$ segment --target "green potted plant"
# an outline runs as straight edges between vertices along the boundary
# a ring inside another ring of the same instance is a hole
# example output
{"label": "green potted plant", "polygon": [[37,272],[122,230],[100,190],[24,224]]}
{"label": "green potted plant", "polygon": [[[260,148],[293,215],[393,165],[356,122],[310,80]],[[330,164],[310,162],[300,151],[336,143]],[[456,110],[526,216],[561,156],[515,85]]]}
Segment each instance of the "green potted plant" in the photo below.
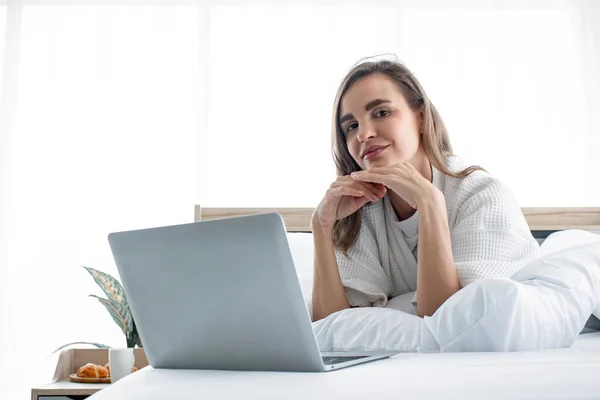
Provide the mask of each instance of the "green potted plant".
{"label": "green potted plant", "polygon": [[[108,298],[103,298],[93,294],[89,296],[97,299],[105,308],[109,313],[114,321],[121,329],[125,336],[127,348],[142,347],[142,343],[130,310],[123,287],[119,281],[109,274],[86,266],[82,266],[92,277]],[[68,346],[76,344],[88,344],[100,348],[111,348],[105,344],[90,342],[72,342],[61,346],[54,351],[54,353]]]}

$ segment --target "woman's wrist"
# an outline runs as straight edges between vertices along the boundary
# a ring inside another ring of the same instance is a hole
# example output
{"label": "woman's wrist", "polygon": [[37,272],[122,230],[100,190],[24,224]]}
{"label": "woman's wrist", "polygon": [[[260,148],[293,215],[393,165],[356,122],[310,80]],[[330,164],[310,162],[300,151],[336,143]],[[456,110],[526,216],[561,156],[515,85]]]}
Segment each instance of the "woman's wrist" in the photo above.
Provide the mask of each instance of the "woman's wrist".
{"label": "woman's wrist", "polygon": [[315,221],[313,221],[311,225],[311,230],[315,239],[319,239],[326,238],[333,239],[333,226],[322,226],[319,222]]}
{"label": "woman's wrist", "polygon": [[311,220],[311,230],[314,235],[322,235],[332,237],[333,235],[333,224],[331,225],[322,225],[318,217],[314,214]]}
{"label": "woman's wrist", "polygon": [[415,201],[418,209],[420,209],[431,206],[441,205],[445,205],[445,199],[443,194],[437,187],[433,186],[429,189],[421,191],[418,196],[415,197]]}

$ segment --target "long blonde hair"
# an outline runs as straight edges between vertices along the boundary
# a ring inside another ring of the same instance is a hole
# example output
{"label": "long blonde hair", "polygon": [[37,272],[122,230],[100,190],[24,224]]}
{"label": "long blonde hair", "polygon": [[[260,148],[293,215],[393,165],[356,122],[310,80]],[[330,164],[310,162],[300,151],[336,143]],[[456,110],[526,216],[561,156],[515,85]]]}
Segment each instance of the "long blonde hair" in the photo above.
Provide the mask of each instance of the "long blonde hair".
{"label": "long blonde hair", "polygon": [[[333,156],[338,176],[344,176],[361,169],[348,151],[346,139],[340,124],[340,107],[341,99],[348,89],[358,80],[374,73],[381,73],[386,75],[394,81],[401,91],[413,112],[421,112],[421,133],[425,153],[433,167],[447,175],[461,179],[476,170],[484,170],[478,166],[471,166],[457,173],[452,172],[447,165],[448,158],[453,155],[451,146],[446,128],[438,112],[427,96],[417,79],[401,62],[387,59],[368,61],[361,60],[349,71],[338,88],[333,107],[332,146]],[[347,255],[347,251],[353,246],[357,239],[361,224],[361,215],[360,210],[345,218],[335,222],[333,235],[334,245],[340,249]]]}

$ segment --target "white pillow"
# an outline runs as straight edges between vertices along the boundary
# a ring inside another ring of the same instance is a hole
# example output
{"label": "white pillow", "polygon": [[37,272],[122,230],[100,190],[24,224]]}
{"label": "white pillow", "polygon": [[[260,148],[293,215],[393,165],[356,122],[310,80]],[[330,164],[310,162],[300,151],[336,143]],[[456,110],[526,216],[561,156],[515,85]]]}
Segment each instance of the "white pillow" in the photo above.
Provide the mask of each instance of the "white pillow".
{"label": "white pillow", "polygon": [[308,273],[313,274],[314,250],[313,234],[309,232],[288,232],[287,235],[288,242],[290,249],[298,275],[302,275]]}
{"label": "white pillow", "polygon": [[407,313],[386,308],[358,308],[342,310],[312,324],[322,351],[383,349],[409,352],[426,351],[456,352],[461,351],[521,351],[568,347],[572,344],[592,313],[596,314],[600,304],[600,242],[588,234],[574,233],[578,239],[565,233],[563,242],[557,237],[547,245],[548,251],[536,259],[511,278],[491,278],[480,280],[465,287],[451,297],[430,317],[421,318]]}
{"label": "white pillow", "polygon": [[313,323],[313,327],[320,350],[325,352],[336,351],[359,351],[398,350],[404,352],[437,352],[439,348],[436,341],[429,332],[422,319],[415,315],[389,308],[371,307],[367,308],[353,308],[340,311]]}
{"label": "white pillow", "polygon": [[592,233],[588,231],[580,230],[566,230],[555,232],[549,235],[540,246],[540,253],[537,257],[561,250],[571,247],[587,243],[600,241],[600,235]]}
{"label": "white pillow", "polygon": [[306,300],[312,297],[313,278],[314,258],[314,245],[312,233],[296,232],[288,232],[287,235],[289,246],[303,294]]}
{"label": "white pillow", "polygon": [[[549,254],[562,251],[567,248],[585,244],[587,243],[600,242],[600,234],[582,230],[566,230],[564,231],[560,231],[550,234],[540,247],[541,251],[538,257],[545,256]],[[600,319],[600,304],[598,304],[593,313],[595,317]]]}

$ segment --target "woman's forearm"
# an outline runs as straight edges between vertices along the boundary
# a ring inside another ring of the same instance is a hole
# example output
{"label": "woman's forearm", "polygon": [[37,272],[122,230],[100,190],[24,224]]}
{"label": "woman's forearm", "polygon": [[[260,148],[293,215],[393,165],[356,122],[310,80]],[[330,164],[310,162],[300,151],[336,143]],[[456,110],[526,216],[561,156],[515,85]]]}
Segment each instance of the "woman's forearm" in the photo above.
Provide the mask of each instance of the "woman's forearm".
{"label": "woman's forearm", "polygon": [[316,321],[324,318],[333,313],[350,307],[341,279],[339,272],[333,244],[333,233],[331,228],[324,228],[317,224],[313,220],[313,235],[315,251],[314,258],[314,267],[312,301],[313,320]]}
{"label": "woman's forearm", "polygon": [[419,223],[418,242],[418,269],[417,292],[417,314],[422,317],[431,315],[450,297],[460,289],[460,282],[454,264],[446,209],[443,194],[437,191],[424,196],[418,203]]}

